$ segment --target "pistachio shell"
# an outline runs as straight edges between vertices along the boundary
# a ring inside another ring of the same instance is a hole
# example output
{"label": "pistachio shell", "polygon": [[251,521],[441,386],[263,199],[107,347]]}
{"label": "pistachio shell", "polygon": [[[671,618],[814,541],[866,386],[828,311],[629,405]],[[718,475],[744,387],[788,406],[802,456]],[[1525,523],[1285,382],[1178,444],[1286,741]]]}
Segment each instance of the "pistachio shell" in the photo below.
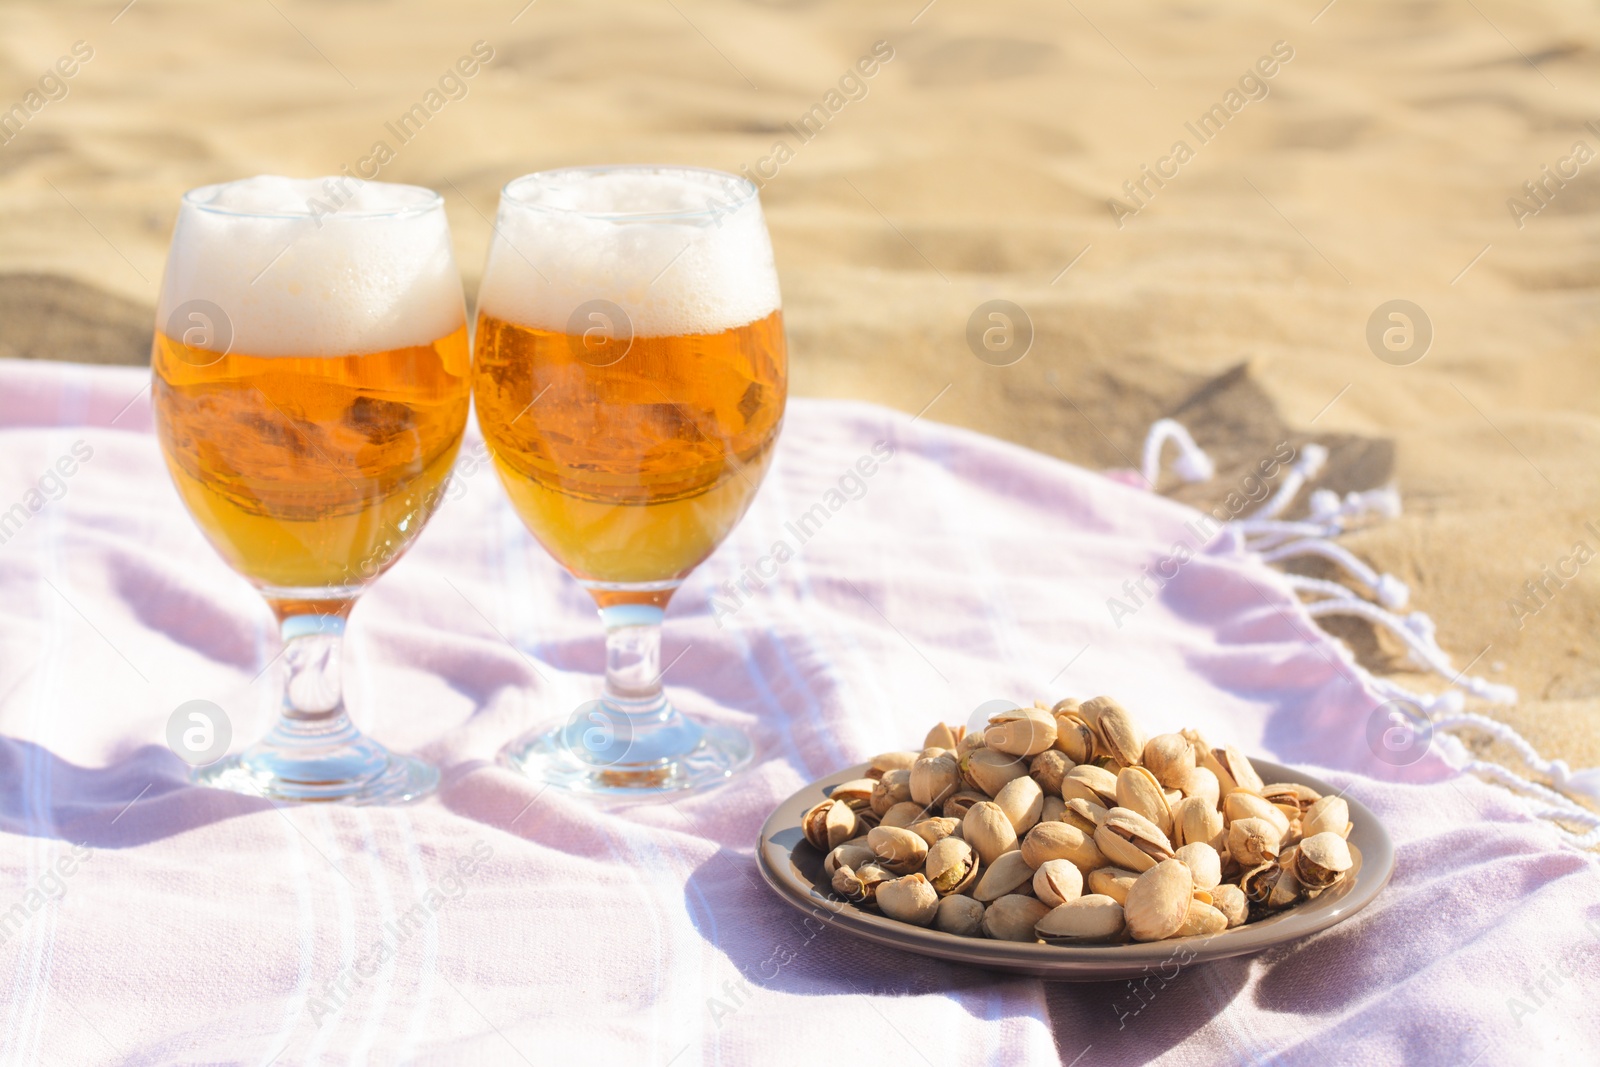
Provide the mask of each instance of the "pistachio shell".
{"label": "pistachio shell", "polygon": [[1276,827],[1279,833],[1280,839],[1288,834],[1290,826],[1289,818],[1277,807],[1263,798],[1254,794],[1243,792],[1233,792],[1222,798],[1221,809],[1225,819],[1231,822],[1241,819],[1254,817],[1263,819]]}
{"label": "pistachio shell", "polygon": [[1067,772],[1074,764],[1065,754],[1056,749],[1051,748],[1032,757],[1029,772],[1030,776],[1040,787],[1044,794],[1051,796],[1059,796],[1062,780]]}
{"label": "pistachio shell", "polygon": [[1312,803],[1301,819],[1301,832],[1304,837],[1311,837],[1324,832],[1333,832],[1347,838],[1351,828],[1348,805],[1342,797],[1334,796],[1326,796]]}
{"label": "pistachio shell", "polygon": [[971,847],[960,838],[946,837],[929,849],[924,865],[924,873],[935,890],[941,894],[960,892],[973,882],[979,869],[979,862]]}
{"label": "pistachio shell", "polygon": [[1069,802],[1076,797],[1108,808],[1116,805],[1116,775],[1094,764],[1080,764],[1070,769],[1063,779],[1061,793],[1064,800]]}
{"label": "pistachio shell", "polygon": [[1214,749],[1204,765],[1218,777],[1222,797],[1238,790],[1258,794],[1265,785],[1246,756],[1232,746]]}
{"label": "pistachio shell", "polygon": [[858,823],[855,811],[846,802],[827,799],[809,809],[802,820],[802,829],[805,837],[812,845],[822,851],[827,852],[856,836]]}
{"label": "pistachio shell", "polygon": [[1043,799],[1040,818],[1040,822],[1060,821],[1066,813],[1066,804],[1059,796],[1046,794]]}
{"label": "pistachio shell", "polygon": [[982,934],[982,921],[985,911],[985,906],[970,896],[950,895],[940,899],[934,922],[935,927],[944,932],[959,936],[974,937]]}
{"label": "pistachio shell", "polygon": [[[1292,819],[1299,815],[1303,815],[1317,800],[1321,799],[1321,794],[1310,787],[1299,783],[1269,783],[1262,788],[1261,796],[1281,809]],[[1297,810],[1291,812],[1291,807]]]}
{"label": "pistachio shell", "polygon": [[942,807],[942,814],[946,817],[962,819],[973,804],[991,799],[987,794],[971,789],[962,789],[945,800]]}
{"label": "pistachio shell", "polygon": [[927,817],[927,811],[923,806],[911,801],[906,801],[894,805],[882,815],[879,826],[907,828]]}
{"label": "pistachio shell", "polygon": [[872,811],[881,818],[893,805],[910,800],[910,770],[890,769],[881,776],[874,787],[869,803]]}
{"label": "pistachio shell", "polygon": [[1281,836],[1274,825],[1263,819],[1251,817],[1234,821],[1228,825],[1227,848],[1232,857],[1243,866],[1252,867],[1263,862],[1276,859],[1281,847]]}
{"label": "pistachio shell", "polygon": [[1230,923],[1227,915],[1211,903],[1195,900],[1190,905],[1184,921],[1174,936],[1180,937],[1197,936],[1212,936],[1226,930]]}
{"label": "pistachio shell", "polygon": [[1001,808],[992,801],[984,801],[973,805],[963,820],[963,837],[979,855],[985,867],[991,866],[1001,855],[1019,847],[1015,829]]}
{"label": "pistachio shell", "polygon": [[930,729],[924,740],[924,748],[935,747],[946,749],[954,749],[965,733],[965,726],[953,726],[940,722]]}
{"label": "pistachio shell", "polygon": [[983,930],[991,938],[998,940],[1029,942],[1036,941],[1035,926],[1050,909],[1034,897],[1014,894],[1000,897],[987,906],[982,919]]}
{"label": "pistachio shell", "polygon": [[870,778],[860,778],[835,785],[829,794],[829,799],[843,801],[859,812],[869,807],[871,798],[878,781]]}
{"label": "pistachio shell", "polygon": [[1049,748],[1054,744],[1057,733],[1055,718],[1048,710],[1030,707],[1003,711],[992,716],[984,733],[986,747],[1015,756],[1032,756]]}
{"label": "pistachio shell", "polygon": [[1173,843],[1180,846],[1199,842],[1220,849],[1225,840],[1226,825],[1223,816],[1212,804],[1202,797],[1185,797],[1173,810]]}
{"label": "pistachio shell", "polygon": [[985,747],[985,742],[981,731],[972,730],[965,733],[955,747],[955,751],[958,761],[980,748]]}
{"label": "pistachio shell", "polygon": [[1235,885],[1223,883],[1212,889],[1212,905],[1225,915],[1229,927],[1242,925],[1248,917],[1248,899],[1242,889]]}
{"label": "pistachio shell", "polygon": [[1125,766],[1137,764],[1142,757],[1145,741],[1129,713],[1112,697],[1098,696],[1084,703],[1080,709],[1080,715],[1095,731],[1097,749]]}
{"label": "pistachio shell", "polygon": [[1208,843],[1196,842],[1179,847],[1175,853],[1175,857],[1189,867],[1194,880],[1194,888],[1208,892],[1221,883],[1221,861],[1219,853]]}
{"label": "pistachio shell", "polygon": [[1293,904],[1305,896],[1305,888],[1300,881],[1296,872],[1297,857],[1292,849],[1279,859],[1280,874],[1272,887],[1266,902],[1268,908],[1272,910],[1280,909]]}
{"label": "pistachio shell", "polygon": [[1080,896],[1083,888],[1083,875],[1079,868],[1069,860],[1054,859],[1045,862],[1033,873],[1032,886],[1035,896],[1042,902],[1052,908]]}
{"label": "pistachio shell", "polygon": [[1052,714],[1058,716],[1078,714],[1082,702],[1075,698],[1062,698],[1051,707]]}
{"label": "pistachio shell", "polygon": [[1137,812],[1158,826],[1165,835],[1171,836],[1173,827],[1172,814],[1164,792],[1156,778],[1147,768],[1135,766],[1126,768],[1119,773],[1116,780],[1116,795],[1117,805]]}
{"label": "pistachio shell", "polygon": [[1090,872],[1087,879],[1088,887],[1091,893],[1110,897],[1120,904],[1125,904],[1128,892],[1140,875],[1136,872],[1116,867],[1106,866]]}
{"label": "pistachio shell", "polygon": [[908,771],[918,756],[918,753],[906,750],[899,750],[879,754],[869,761],[865,777],[880,778],[889,770],[904,770]]}
{"label": "pistachio shell", "polygon": [[1087,872],[1104,865],[1106,860],[1093,838],[1082,830],[1065,822],[1040,822],[1028,833],[1021,843],[1020,850],[1025,861],[1036,869],[1051,860],[1062,859],[1071,862],[1082,871]]}
{"label": "pistachio shell", "polygon": [[994,797],[994,801],[1006,814],[1018,834],[1024,834],[1040,821],[1044,797],[1039,785],[1033,778],[1024,776],[1014,779],[1006,784]]}
{"label": "pistachio shell", "polygon": [[1142,759],[1143,763],[1163,786],[1176,789],[1195,765],[1195,752],[1188,740],[1177,732],[1153,736],[1144,746]]}
{"label": "pistachio shell", "polygon": [[1170,841],[1160,828],[1141,815],[1128,809],[1119,807],[1111,809],[1094,834],[1094,842],[1110,863],[1141,873],[1173,855]]}
{"label": "pistachio shell", "polygon": [[920,758],[913,764],[910,774],[910,792],[911,800],[926,807],[940,804],[957,790],[960,784],[959,765],[954,755],[942,754],[937,756]]}
{"label": "pistachio shell", "polygon": [[1047,942],[1066,943],[1080,943],[1106,941],[1118,936],[1124,930],[1124,913],[1121,905],[1108,896],[1092,893],[1064,903],[1051,910],[1035,924],[1035,933]]}
{"label": "pistachio shell", "polygon": [[1027,759],[1005,753],[986,746],[975,751],[959,764],[963,779],[968,786],[989,796],[995,795],[1009,781],[1027,775],[1029,766]]}
{"label": "pistachio shell", "polygon": [[1026,862],[1018,850],[1003,853],[993,864],[986,865],[971,894],[980,901],[988,903],[1030,884],[1035,870]]}
{"label": "pistachio shell", "polygon": [[1175,935],[1183,923],[1193,902],[1193,879],[1189,868],[1179,860],[1169,859],[1160,862],[1141,874],[1130,890],[1124,908],[1126,925],[1130,936],[1139,941],[1157,941]]}
{"label": "pistachio shell", "polygon": [[1294,869],[1299,881],[1308,889],[1320,890],[1337,883],[1353,865],[1353,858],[1345,838],[1334,831],[1324,831],[1302,840],[1297,847],[1297,859]]}
{"label": "pistachio shell", "polygon": [[917,834],[906,828],[878,826],[868,833],[868,844],[878,856],[880,864],[896,874],[909,874],[921,868],[928,850],[927,842]]}
{"label": "pistachio shell", "polygon": [[938,894],[921,873],[915,873],[885,882],[878,886],[875,896],[875,901],[882,913],[890,918],[920,926],[928,926],[933,920],[938,908]]}

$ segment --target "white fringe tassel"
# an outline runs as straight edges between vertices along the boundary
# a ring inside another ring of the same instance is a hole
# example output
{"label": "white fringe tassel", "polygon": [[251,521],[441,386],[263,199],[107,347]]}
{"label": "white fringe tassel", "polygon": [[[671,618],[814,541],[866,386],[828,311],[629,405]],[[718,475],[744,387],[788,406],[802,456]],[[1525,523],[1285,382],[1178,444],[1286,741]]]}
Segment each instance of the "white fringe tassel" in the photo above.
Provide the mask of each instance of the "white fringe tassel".
{"label": "white fringe tassel", "polygon": [[[1498,720],[1465,711],[1464,693],[1493,704],[1516,704],[1516,689],[1458,671],[1436,640],[1436,624],[1423,612],[1395,615],[1409,603],[1410,589],[1395,576],[1379,573],[1331,539],[1348,530],[1397,517],[1402,510],[1398,493],[1392,486],[1343,496],[1322,488],[1311,493],[1307,518],[1289,521],[1280,516],[1324,467],[1329,456],[1325,447],[1307,443],[1272,495],[1255,513],[1228,524],[1241,534],[1247,550],[1268,564],[1311,555],[1333,562],[1373,596],[1375,604],[1341,583],[1290,574],[1288,583],[1299,593],[1313,597],[1304,607],[1313,618],[1338,615],[1359,617],[1392,633],[1406,645],[1411,662],[1446,679],[1449,688],[1438,694],[1416,693],[1355,665],[1372,689],[1386,699],[1407,701],[1428,716],[1435,732],[1451,738],[1455,767],[1525,796],[1533,814],[1551,821],[1579,848],[1600,847],[1600,816],[1576,802],[1575,796],[1600,801],[1600,768],[1574,772],[1562,760],[1545,760],[1514,728]],[[1153,424],[1144,443],[1142,476],[1153,491],[1160,478],[1162,449],[1169,440],[1179,445],[1173,469],[1186,484],[1206,481],[1214,476],[1214,464],[1180,423],[1165,418]],[[1534,782],[1497,763],[1474,758],[1456,733],[1461,730],[1478,731],[1511,748],[1534,773],[1550,778],[1553,788]],[[1567,828],[1570,824],[1589,828],[1580,834]]]}

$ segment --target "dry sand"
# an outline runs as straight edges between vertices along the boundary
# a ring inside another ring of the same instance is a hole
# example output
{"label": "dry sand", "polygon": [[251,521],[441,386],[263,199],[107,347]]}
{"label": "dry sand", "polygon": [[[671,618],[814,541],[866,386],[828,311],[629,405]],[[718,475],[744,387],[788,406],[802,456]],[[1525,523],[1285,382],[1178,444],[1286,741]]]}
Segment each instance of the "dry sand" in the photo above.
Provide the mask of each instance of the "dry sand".
{"label": "dry sand", "polygon": [[[262,171],[310,176],[358,165],[380,138],[397,150],[380,177],[434,186],[445,194],[470,292],[475,289],[499,185],[524,171],[591,161],[677,161],[736,170],[767,158],[780,138],[794,151],[763,189],[783,280],[797,393],[873,399],[927,417],[968,426],[1092,467],[1128,466],[1152,418],[1177,415],[1219,459],[1224,486],[1281,440],[1321,440],[1334,450],[1324,484],[1343,491],[1397,483],[1408,512],[1345,543],[1411,584],[1457,662],[1522,690],[1520,707],[1496,710],[1544,751],[1583,766],[1600,764],[1600,606],[1592,564],[1519,625],[1507,603],[1581,539],[1600,551],[1600,464],[1599,157],[1518,222],[1506,203],[1583,143],[1600,154],[1600,12],[1578,2],[1373,3],[1175,3],[750,0],[495,3],[187,3],[156,0],[75,4],[32,0],[0,11],[0,108],[19,100],[79,40],[94,54],[0,151],[0,356],[143,363],[166,242],[183,189]],[[1002,368],[976,360],[963,339],[969,314],[989,298],[1011,299],[1029,311],[1037,336],[1026,359]],[[1421,305],[1435,330],[1427,357],[1408,367],[1380,363],[1363,339],[1369,314],[1395,297]],[[385,129],[481,38],[495,57],[405,145]],[[894,53],[809,142],[787,130],[880,41]],[[1187,129],[1281,41],[1293,54],[1207,142]],[[1181,140],[1194,154],[1120,228],[1107,204]],[[1397,645],[1356,623],[1339,628],[1371,667],[1398,669]]]}

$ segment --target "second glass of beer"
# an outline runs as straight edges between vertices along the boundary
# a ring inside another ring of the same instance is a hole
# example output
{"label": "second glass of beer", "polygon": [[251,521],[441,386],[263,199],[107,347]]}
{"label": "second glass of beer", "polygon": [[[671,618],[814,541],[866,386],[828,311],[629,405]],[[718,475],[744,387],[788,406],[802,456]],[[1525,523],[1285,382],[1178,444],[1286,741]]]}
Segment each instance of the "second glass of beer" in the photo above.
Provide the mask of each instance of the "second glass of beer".
{"label": "second glass of beer", "polygon": [[477,416],[510,501],[530,531],[594,598],[607,639],[604,696],[573,711],[564,724],[532,733],[506,749],[507,762],[533,776],[573,790],[639,795],[718,783],[751,759],[750,741],[736,730],[686,719],[667,699],[662,685],[660,626],[668,601],[687,575],[711,553],[744,515],[771,459],[786,400],[786,350],[771,245],[754,185],[730,174],[690,168],[627,166],[573,168],[524,176],[505,186],[478,303],[473,380]]}

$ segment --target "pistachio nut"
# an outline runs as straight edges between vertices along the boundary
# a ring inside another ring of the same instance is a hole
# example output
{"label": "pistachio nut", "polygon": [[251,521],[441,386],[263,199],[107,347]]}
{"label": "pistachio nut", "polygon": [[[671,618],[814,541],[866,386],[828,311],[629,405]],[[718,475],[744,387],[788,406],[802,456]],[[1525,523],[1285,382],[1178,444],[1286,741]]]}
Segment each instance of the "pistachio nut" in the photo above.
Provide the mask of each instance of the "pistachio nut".
{"label": "pistachio nut", "polygon": [[1131,716],[1116,700],[1107,696],[1098,696],[1084,703],[1080,709],[1080,716],[1094,729],[1097,749],[1125,766],[1137,764],[1142,757],[1145,740]]}
{"label": "pistachio nut", "polygon": [[892,769],[885,772],[876,782],[869,802],[872,812],[881,818],[893,805],[910,800],[910,770]]}
{"label": "pistachio nut", "polygon": [[1173,808],[1173,843],[1180,846],[1195,843],[1204,843],[1220,849],[1225,840],[1226,825],[1223,816],[1212,804],[1202,797],[1186,797]]}
{"label": "pistachio nut", "polygon": [[966,785],[989,796],[995,795],[1008,781],[1028,775],[1029,763],[1027,759],[1005,753],[990,747],[986,746],[974,751],[959,764],[961,775]]}
{"label": "pistachio nut", "polygon": [[1190,770],[1195,767],[1195,755],[1192,744],[1179,733],[1168,733],[1154,736],[1146,742],[1143,752],[1143,763],[1163,786],[1178,789]]}
{"label": "pistachio nut", "polygon": [[1296,876],[1307,889],[1318,890],[1326,888],[1338,882],[1353,865],[1353,859],[1347,841],[1341,834],[1331,831],[1323,831],[1302,840],[1297,847],[1297,858],[1294,868]]}
{"label": "pistachio nut", "polygon": [[1288,834],[1290,827],[1290,820],[1279,808],[1258,795],[1244,792],[1233,792],[1222,798],[1221,809],[1226,821],[1231,822],[1246,818],[1260,818],[1272,824],[1278,831],[1280,839]]}
{"label": "pistachio nut", "polygon": [[1117,776],[1101,767],[1086,763],[1070,768],[1063,779],[1061,793],[1064,801],[1070,802],[1076,797],[1107,808],[1116,806],[1116,790]]}
{"label": "pistachio nut", "polygon": [[1022,841],[1020,847],[1023,858],[1032,867],[1037,868],[1054,859],[1068,860],[1085,873],[1106,864],[1106,859],[1090,834],[1065,822],[1041,822],[1031,829]]}
{"label": "pistachio nut", "polygon": [[1024,834],[1040,821],[1044,797],[1040,785],[1031,777],[1025,776],[1010,780],[994,797],[994,801],[1006,814],[1018,834]]}
{"label": "pistachio nut", "polygon": [[1221,883],[1222,873],[1221,859],[1217,850],[1207,843],[1197,842],[1178,847],[1174,856],[1190,868],[1196,888],[1209,892]]}
{"label": "pistachio nut", "polygon": [[932,846],[928,851],[924,866],[924,873],[935,890],[942,895],[963,892],[975,882],[980,865],[971,847],[964,840],[954,837],[946,837]]}
{"label": "pistachio nut", "polygon": [[832,888],[842,896],[854,903],[860,904],[873,902],[878,888],[883,884],[893,879],[894,875],[876,863],[867,863],[857,867],[840,865],[831,879]]}
{"label": "pistachio nut", "polygon": [[1054,749],[1061,752],[1073,765],[1089,762],[1096,755],[1094,730],[1074,712],[1070,714],[1057,713],[1056,721],[1057,733]]}
{"label": "pistachio nut", "polygon": [[1020,851],[1013,850],[1003,854],[992,864],[986,864],[972,892],[975,898],[987,904],[1005,895],[1019,892],[1022,888],[1030,885],[1035,870],[1025,861]]}
{"label": "pistachio nut", "polygon": [[1224,883],[1215,887],[1212,891],[1212,905],[1225,916],[1229,927],[1242,925],[1247,919],[1249,902],[1243,890],[1236,885]]}
{"label": "pistachio nut", "polygon": [[1155,824],[1170,837],[1173,829],[1173,821],[1169,803],[1156,777],[1145,767],[1135,766],[1126,768],[1119,773],[1116,780],[1116,800],[1118,806],[1137,812]]}
{"label": "pistachio nut", "polygon": [[1217,808],[1221,794],[1220,782],[1214,772],[1205,767],[1198,766],[1183,776],[1179,784],[1179,788],[1185,798],[1201,798],[1212,808]]}
{"label": "pistachio nut", "polygon": [[962,819],[973,804],[991,799],[987,794],[971,789],[962,789],[945,800],[942,807],[942,814],[946,817]]}
{"label": "pistachio nut", "polygon": [[1037,936],[1050,943],[1089,943],[1107,941],[1120,935],[1124,928],[1124,913],[1122,905],[1108,896],[1091,893],[1066,902],[1052,909],[1036,923],[1034,929]]}
{"label": "pistachio nut", "polygon": [[1029,775],[1046,795],[1059,796],[1062,780],[1067,772],[1074,764],[1066,755],[1057,749],[1052,748],[1033,756],[1029,766]]}
{"label": "pistachio nut", "polygon": [[949,750],[956,748],[966,731],[964,726],[954,726],[940,722],[930,729],[924,740],[924,748],[936,747]]}
{"label": "pistachio nut", "polygon": [[1092,801],[1077,797],[1065,803],[1065,810],[1058,820],[1074,826],[1091,835],[1107,814],[1108,808]]}
{"label": "pistachio nut", "polygon": [[1124,908],[1125,921],[1129,935],[1138,941],[1157,941],[1173,936],[1182,925],[1193,902],[1193,879],[1189,868],[1177,859],[1166,859],[1143,872],[1130,889]]}
{"label": "pistachio nut", "polygon": [[1108,865],[1089,872],[1087,879],[1087,885],[1090,893],[1108,896],[1120,904],[1126,904],[1127,893],[1140,875],[1136,872]]}
{"label": "pistachio nut", "polygon": [[1233,821],[1228,825],[1227,848],[1230,854],[1240,865],[1248,868],[1277,858],[1280,850],[1282,837],[1276,826],[1264,819],[1252,817]]}
{"label": "pistachio nut", "polygon": [[857,835],[858,821],[855,811],[845,802],[828,799],[817,804],[807,811],[802,820],[802,831],[808,842],[821,851],[828,852]]}
{"label": "pistachio nut", "polygon": [[1055,859],[1044,862],[1033,874],[1032,885],[1034,895],[1042,902],[1052,908],[1080,896],[1083,888],[1083,874],[1077,866],[1068,860]]}
{"label": "pistachio nut", "polygon": [[877,887],[875,901],[880,910],[890,918],[920,926],[927,926],[932,922],[937,911],[939,898],[933,887],[921,873],[915,873],[884,882]]}
{"label": "pistachio nut", "polygon": [[982,928],[989,937],[996,940],[1031,942],[1036,941],[1035,926],[1050,909],[1040,901],[1030,896],[1013,894],[1000,897],[987,905],[982,920]]}
{"label": "pistachio nut", "polygon": [[1009,709],[992,715],[984,732],[985,746],[1013,756],[1032,756],[1049,748],[1055,743],[1057,733],[1055,717],[1048,710],[1031,707]]}
{"label": "pistachio nut", "polygon": [[911,801],[905,801],[893,805],[880,818],[879,826],[908,828],[928,816],[927,810],[921,805]]}
{"label": "pistachio nut", "polygon": [[921,869],[928,850],[928,843],[920,836],[906,828],[879,826],[868,832],[868,844],[878,856],[880,865],[896,874],[905,875]]}
{"label": "pistachio nut", "polygon": [[1019,847],[1015,829],[1001,808],[991,800],[974,804],[963,820],[963,838],[978,854],[985,867],[992,866],[1001,855]]}
{"label": "pistachio nut", "polygon": [[865,776],[871,778],[880,778],[889,770],[909,770],[919,754],[908,750],[898,750],[879,754],[869,761]]}
{"label": "pistachio nut", "polygon": [[1209,902],[1204,902],[1197,899],[1191,902],[1184,921],[1174,936],[1178,937],[1201,936],[1210,936],[1223,932],[1230,924],[1227,914]]}
{"label": "pistachio nut", "polygon": [[1349,817],[1348,803],[1340,796],[1325,796],[1312,803],[1301,818],[1301,832],[1304,837],[1311,837],[1324,832],[1333,832],[1347,838],[1352,826]]}
{"label": "pistachio nut", "polygon": [[958,936],[974,937],[982,934],[982,922],[985,911],[985,906],[972,897],[956,894],[940,898],[933,925],[941,931]]}
{"label": "pistachio nut", "polygon": [[1173,852],[1169,838],[1152,822],[1136,812],[1119,807],[1110,810],[1105,819],[1095,831],[1094,842],[1110,863],[1142,873],[1162,861],[1172,858]]}
{"label": "pistachio nut", "polygon": [[952,817],[939,816],[923,819],[908,828],[923,839],[930,848],[940,840],[952,836],[959,837],[961,832],[961,820]]}
{"label": "pistachio nut", "polygon": [[866,863],[874,862],[877,857],[875,851],[858,840],[839,845],[829,852],[824,861],[823,869],[830,878],[840,866],[856,867]]}
{"label": "pistachio nut", "polygon": [[912,765],[909,784],[911,800],[924,806],[940,805],[960,787],[959,765],[953,754],[942,754],[936,756],[920,758]]}

